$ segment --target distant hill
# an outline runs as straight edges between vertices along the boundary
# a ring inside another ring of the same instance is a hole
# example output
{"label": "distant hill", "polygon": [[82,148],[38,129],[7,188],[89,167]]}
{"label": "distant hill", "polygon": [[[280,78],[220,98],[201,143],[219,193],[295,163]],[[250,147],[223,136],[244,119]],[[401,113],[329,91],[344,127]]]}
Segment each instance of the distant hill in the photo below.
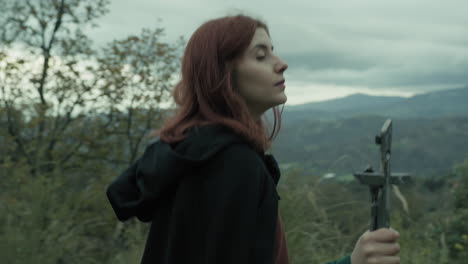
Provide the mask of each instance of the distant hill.
{"label": "distant hill", "polygon": [[317,102],[304,104],[295,106],[290,106],[289,109],[296,111],[302,111],[317,110],[331,112],[336,112],[353,110],[361,108],[366,108],[377,107],[383,105],[391,104],[400,102],[405,101],[406,98],[402,97],[396,97],[374,96],[359,93],[340,98]]}
{"label": "distant hill", "polygon": [[382,113],[399,117],[434,117],[457,116],[464,116],[468,115],[468,87],[460,89],[454,89],[423,94],[411,97],[404,101],[386,106],[388,107]]}
{"label": "distant hill", "polygon": [[295,106],[284,107],[282,130],[273,145],[273,152],[280,163],[288,167],[297,166],[311,173],[345,175],[351,175],[353,171],[363,169],[368,163],[378,170],[378,147],[374,142],[374,137],[380,130],[387,117],[393,119],[392,169],[409,172],[416,176],[427,176],[438,174],[449,173],[455,163],[464,161],[468,154],[468,87],[457,89],[447,90],[417,95],[409,98],[373,96],[358,94],[332,100]]}
{"label": "distant hill", "polygon": [[463,88],[440,91],[416,95],[408,98],[398,97],[373,96],[362,94],[356,94],[341,98],[325,101],[285,107],[283,119],[287,122],[291,121],[315,119],[316,120],[329,120],[361,116],[367,116],[371,115],[378,116],[387,116],[393,118],[426,118],[450,116],[464,116],[468,115],[468,86]]}
{"label": "distant hill", "polygon": [[[332,173],[339,175],[350,175],[355,171],[361,171],[367,164],[372,165],[375,169],[379,169],[379,147],[374,143],[374,138],[379,132],[386,118],[368,116],[326,121],[322,120],[309,120],[301,122],[286,123],[274,142],[272,151],[280,164],[294,164],[308,172],[321,175]],[[426,119],[419,118],[409,119],[393,119],[392,160],[392,170],[397,171],[408,172],[415,176],[431,176],[449,173],[452,169],[454,164],[468,158],[468,116],[466,117],[445,117]]]}

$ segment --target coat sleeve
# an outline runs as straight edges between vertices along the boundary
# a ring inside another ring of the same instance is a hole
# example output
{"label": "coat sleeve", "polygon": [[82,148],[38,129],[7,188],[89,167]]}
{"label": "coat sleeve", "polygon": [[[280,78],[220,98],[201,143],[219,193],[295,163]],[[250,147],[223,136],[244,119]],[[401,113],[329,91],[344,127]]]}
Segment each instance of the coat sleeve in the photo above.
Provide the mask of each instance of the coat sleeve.
{"label": "coat sleeve", "polygon": [[227,264],[250,263],[265,263],[263,262],[253,262],[252,257],[252,250],[255,240],[255,233],[257,221],[257,211],[261,198],[261,187],[265,175],[262,169],[261,160],[257,154],[243,145],[234,145],[220,153],[207,166],[203,200],[204,208],[204,227],[205,231],[204,246],[205,263],[210,264],[223,263]]}
{"label": "coat sleeve", "polygon": [[125,221],[134,216],[136,216],[141,221],[146,222],[151,221],[151,215],[149,215],[150,210],[148,210],[150,203],[147,199],[144,198],[138,185],[136,176],[139,159],[128,168],[112,181],[110,185],[107,187],[106,194],[111,205],[117,217],[121,221]]}
{"label": "coat sleeve", "polygon": [[327,262],[326,264],[351,264],[350,256],[346,256],[342,258],[331,262]]}

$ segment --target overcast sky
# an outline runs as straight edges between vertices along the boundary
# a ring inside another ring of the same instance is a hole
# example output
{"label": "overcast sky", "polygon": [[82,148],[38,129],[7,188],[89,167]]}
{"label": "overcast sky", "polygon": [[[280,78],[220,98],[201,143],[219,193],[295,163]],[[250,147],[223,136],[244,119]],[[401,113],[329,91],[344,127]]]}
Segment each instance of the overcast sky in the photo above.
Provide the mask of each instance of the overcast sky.
{"label": "overcast sky", "polygon": [[290,66],[285,73],[286,83],[287,104],[297,104],[339,97],[358,92],[376,95],[388,95],[409,96],[418,93],[468,86],[468,1],[464,0],[433,1],[429,0],[360,0],[287,0],[280,1],[272,0],[191,0],[111,0],[110,12],[98,21],[100,27],[89,32],[89,36],[99,45],[117,38],[123,38],[130,34],[138,34],[142,28],[165,27],[168,42],[182,36],[188,40],[197,27],[208,20],[241,12],[264,20],[269,26],[273,44],[277,55],[285,59]]}

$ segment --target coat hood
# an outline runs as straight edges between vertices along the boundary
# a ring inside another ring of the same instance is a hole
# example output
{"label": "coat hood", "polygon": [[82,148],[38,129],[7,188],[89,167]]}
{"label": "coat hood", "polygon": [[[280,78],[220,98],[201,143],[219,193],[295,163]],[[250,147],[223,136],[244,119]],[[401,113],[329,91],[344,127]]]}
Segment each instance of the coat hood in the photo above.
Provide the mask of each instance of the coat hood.
{"label": "coat hood", "polygon": [[[140,221],[147,222],[152,221],[152,214],[158,201],[166,196],[174,193],[175,189],[182,178],[191,174],[194,168],[205,163],[214,155],[230,145],[237,143],[247,143],[244,139],[225,126],[219,125],[209,125],[205,126],[194,127],[189,130],[186,139],[176,144],[169,144],[158,139],[148,145],[142,156],[114,180],[108,187],[106,193],[118,219],[124,221],[135,215]],[[277,184],[279,178],[279,170],[276,162],[272,156],[259,153]]]}

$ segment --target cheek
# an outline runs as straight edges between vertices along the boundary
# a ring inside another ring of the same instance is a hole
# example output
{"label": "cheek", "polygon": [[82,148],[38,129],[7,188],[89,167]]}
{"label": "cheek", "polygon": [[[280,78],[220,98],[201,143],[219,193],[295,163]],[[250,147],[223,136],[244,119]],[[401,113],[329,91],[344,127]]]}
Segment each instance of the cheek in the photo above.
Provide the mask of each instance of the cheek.
{"label": "cheek", "polygon": [[255,61],[249,61],[237,66],[239,67],[237,69],[236,83],[238,90],[241,96],[248,101],[254,102],[261,101],[267,98],[272,88],[273,88],[272,83],[273,82],[271,73],[272,69],[267,67],[269,66],[264,63],[259,63]]}
{"label": "cheek", "polygon": [[262,82],[258,75],[253,74],[249,73],[249,74],[244,76],[240,89],[244,97],[249,100],[257,100],[258,98],[263,96],[265,92],[265,88],[263,84],[265,82]]}
{"label": "cheek", "polygon": [[266,88],[265,86],[269,84],[269,77],[267,69],[266,70],[264,65],[252,64],[254,65],[249,65],[244,68],[242,72],[242,79],[241,83],[246,87],[249,87],[250,89],[259,90]]}

